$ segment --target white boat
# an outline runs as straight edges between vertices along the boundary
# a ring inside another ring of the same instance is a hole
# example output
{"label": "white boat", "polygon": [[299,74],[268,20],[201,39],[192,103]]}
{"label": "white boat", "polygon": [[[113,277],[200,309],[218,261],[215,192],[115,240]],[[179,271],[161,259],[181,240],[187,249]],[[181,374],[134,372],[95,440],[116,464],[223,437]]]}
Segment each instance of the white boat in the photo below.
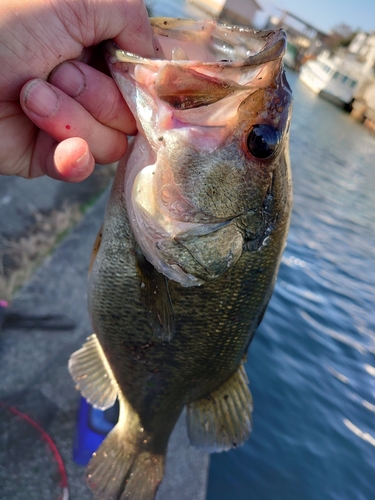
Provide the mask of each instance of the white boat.
{"label": "white boat", "polygon": [[348,105],[352,102],[354,93],[358,86],[365,76],[362,65],[355,60],[349,57],[342,57],[339,55],[330,56],[328,52],[323,52],[318,56],[316,60],[311,60],[302,65],[299,76],[300,80],[313,91],[317,94],[322,94],[333,99],[343,106]]}

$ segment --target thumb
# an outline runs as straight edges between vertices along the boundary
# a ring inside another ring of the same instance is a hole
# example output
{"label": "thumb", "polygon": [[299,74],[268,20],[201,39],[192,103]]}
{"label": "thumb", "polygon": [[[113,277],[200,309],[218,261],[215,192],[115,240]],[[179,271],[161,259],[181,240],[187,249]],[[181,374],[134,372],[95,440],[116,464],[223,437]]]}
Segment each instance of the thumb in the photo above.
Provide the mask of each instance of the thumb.
{"label": "thumb", "polygon": [[[155,57],[155,42],[146,7],[143,0],[94,0],[75,0],[71,4],[71,8],[76,9],[77,26],[69,28],[78,30],[80,31],[71,35],[79,38],[85,47],[89,47],[97,44],[106,39],[113,39],[123,49],[140,55],[144,57]],[[84,8],[90,13],[82,20],[82,10]]]}

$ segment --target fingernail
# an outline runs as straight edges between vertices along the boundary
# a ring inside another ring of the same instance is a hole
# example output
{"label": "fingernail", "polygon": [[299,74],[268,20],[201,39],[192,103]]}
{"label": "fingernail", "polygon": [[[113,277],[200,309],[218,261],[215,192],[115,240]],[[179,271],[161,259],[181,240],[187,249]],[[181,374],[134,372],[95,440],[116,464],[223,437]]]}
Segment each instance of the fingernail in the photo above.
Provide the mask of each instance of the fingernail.
{"label": "fingernail", "polygon": [[59,103],[59,97],[48,83],[42,80],[34,80],[27,85],[24,92],[24,106],[30,111],[42,117],[50,117],[56,110]]}
{"label": "fingernail", "polygon": [[91,174],[95,164],[93,156],[90,150],[87,145],[81,156],[73,162],[69,164],[65,165],[63,169],[59,169],[60,174],[61,174],[63,179],[72,182],[79,182],[87,178]]}
{"label": "fingernail", "polygon": [[70,96],[74,98],[79,96],[86,88],[86,78],[83,72],[73,63],[67,62],[62,64],[55,69],[50,76],[49,81],[55,85],[63,91]]}
{"label": "fingernail", "polygon": [[78,171],[84,169],[90,164],[93,158],[93,157],[89,148],[90,147],[86,147],[86,148],[81,156],[82,157],[77,158],[75,168]]}

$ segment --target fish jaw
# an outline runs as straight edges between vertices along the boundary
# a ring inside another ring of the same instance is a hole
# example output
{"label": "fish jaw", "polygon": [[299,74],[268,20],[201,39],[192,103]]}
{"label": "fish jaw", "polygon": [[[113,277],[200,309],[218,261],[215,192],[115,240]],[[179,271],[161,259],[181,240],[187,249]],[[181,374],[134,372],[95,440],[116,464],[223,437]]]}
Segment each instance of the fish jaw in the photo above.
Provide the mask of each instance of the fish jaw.
{"label": "fish jaw", "polygon": [[[264,227],[263,207],[271,188],[273,177],[282,157],[286,155],[291,96],[289,87],[282,76],[282,55],[285,48],[285,36],[280,32],[254,32],[250,30],[231,30],[210,21],[202,23],[169,21],[167,29],[154,20],[154,30],[168,58],[185,57],[190,59],[179,60],[146,59],[111,48],[109,62],[112,74],[136,118],[139,132],[133,154],[129,156],[124,188],[126,203],[132,229],[144,255],[159,272],[184,286],[196,286],[217,277],[237,262],[246,246],[249,232],[253,241],[262,239],[259,235],[268,229]],[[250,130],[257,124],[266,124],[278,131],[278,151],[269,158],[262,159],[251,157],[246,142]],[[230,42],[236,44],[242,37],[247,43],[235,48],[242,56],[235,60],[219,60],[211,41],[229,35]],[[253,226],[244,229],[244,221],[250,220]],[[193,34],[185,32],[186,23]],[[200,61],[190,58],[200,56]]]}

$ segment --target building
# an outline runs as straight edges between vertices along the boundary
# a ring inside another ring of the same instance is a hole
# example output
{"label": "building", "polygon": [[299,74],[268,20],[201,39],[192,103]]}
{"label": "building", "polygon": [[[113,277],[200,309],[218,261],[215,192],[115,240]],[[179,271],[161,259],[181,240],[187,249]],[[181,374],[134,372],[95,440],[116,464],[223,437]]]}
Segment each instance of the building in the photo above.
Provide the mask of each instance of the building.
{"label": "building", "polygon": [[310,58],[315,58],[318,53],[322,50],[327,39],[328,35],[315,27],[308,22],[288,11],[282,10],[279,16],[273,16],[269,18],[268,29],[282,28],[286,31],[288,39],[287,53],[284,59],[286,65],[294,69],[299,70],[300,65]]}
{"label": "building", "polygon": [[258,12],[262,10],[260,6],[256,0],[226,0],[221,12],[219,19],[220,22],[224,22],[229,24],[249,27],[253,27],[255,24],[255,18]]}
{"label": "building", "polygon": [[213,19],[218,19],[222,11],[223,7],[225,3],[225,0],[188,0],[188,2],[196,6],[201,11],[209,17]]}
{"label": "building", "polygon": [[359,32],[354,38],[350,44],[348,48],[348,52],[354,56],[357,61],[361,62],[364,65],[365,71],[372,74],[375,66],[375,32],[368,34],[364,32]]}

